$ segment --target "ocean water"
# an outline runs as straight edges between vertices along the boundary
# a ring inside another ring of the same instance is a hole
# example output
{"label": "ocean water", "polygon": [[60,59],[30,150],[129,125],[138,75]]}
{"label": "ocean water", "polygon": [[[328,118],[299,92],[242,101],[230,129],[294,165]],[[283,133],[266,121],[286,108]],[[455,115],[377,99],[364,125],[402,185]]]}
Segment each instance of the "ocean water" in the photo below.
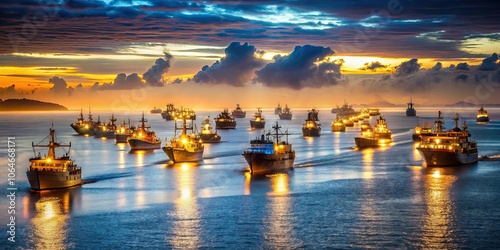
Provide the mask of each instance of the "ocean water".
{"label": "ocean water", "polygon": [[[491,123],[478,124],[474,120],[476,109],[417,108],[418,117],[404,117],[404,109],[381,109],[393,133],[394,142],[386,147],[359,150],[354,148],[354,137],[359,135],[359,124],[345,132],[331,132],[330,125],[335,116],[328,110],[321,110],[319,116],[323,129],[319,138],[303,138],[301,132],[307,110],[292,110],[294,117],[289,121],[280,121],[272,110],[264,110],[268,130],[276,121],[290,132],[289,140],[296,152],[295,169],[286,173],[255,177],[246,172],[247,166],[242,154],[252,140],[265,130],[250,130],[249,120],[255,110],[247,109],[247,118],[237,119],[236,130],[219,130],[222,143],[205,145],[204,160],[199,163],[170,164],[163,150],[131,152],[126,144],[116,145],[114,141],[76,135],[69,125],[76,120],[80,111],[0,113],[1,169],[0,188],[2,195],[0,210],[3,231],[2,248],[17,249],[118,249],[141,248],[190,249],[208,248],[245,249],[377,248],[444,249],[468,248],[481,249],[499,248],[500,239],[500,161],[483,161],[462,167],[424,167],[411,139],[412,130],[417,123],[434,122],[438,110],[443,110],[446,129],[454,127],[451,117],[457,112],[467,121],[473,139],[477,140],[480,155],[500,155],[500,109],[489,108]],[[45,138],[52,123],[59,140],[72,143],[71,156],[81,166],[85,185],[72,189],[36,192],[30,191],[25,172],[33,155],[31,144]],[[8,195],[7,137],[15,137],[16,160],[15,243],[8,241]],[[149,124],[163,141],[174,136],[173,122],[162,120],[159,114],[146,114]],[[114,111],[120,122],[127,118],[137,125],[141,111]],[[199,128],[203,117],[209,114],[214,118],[221,110],[198,110],[196,123]],[[109,119],[112,111],[93,111],[94,118]],[[374,125],[376,117],[369,119]]]}

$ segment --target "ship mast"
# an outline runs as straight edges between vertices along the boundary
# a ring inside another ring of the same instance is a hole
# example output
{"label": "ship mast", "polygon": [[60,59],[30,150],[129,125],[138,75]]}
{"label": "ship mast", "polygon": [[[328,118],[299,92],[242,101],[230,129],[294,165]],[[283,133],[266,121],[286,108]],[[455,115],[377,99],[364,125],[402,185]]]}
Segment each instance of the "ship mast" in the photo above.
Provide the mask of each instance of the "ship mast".
{"label": "ship mast", "polygon": [[[55,130],[52,128],[49,129],[50,132],[49,137],[50,137],[49,142],[49,144],[45,145],[34,145],[33,141],[32,144],[33,150],[35,154],[36,155],[34,147],[48,147],[49,149],[48,148],[47,158],[54,159],[56,158],[55,152],[55,148],[62,147],[69,147],[68,154],[71,146],[71,141],[70,144],[61,144],[56,142]],[[44,139],[45,140],[47,137]]]}

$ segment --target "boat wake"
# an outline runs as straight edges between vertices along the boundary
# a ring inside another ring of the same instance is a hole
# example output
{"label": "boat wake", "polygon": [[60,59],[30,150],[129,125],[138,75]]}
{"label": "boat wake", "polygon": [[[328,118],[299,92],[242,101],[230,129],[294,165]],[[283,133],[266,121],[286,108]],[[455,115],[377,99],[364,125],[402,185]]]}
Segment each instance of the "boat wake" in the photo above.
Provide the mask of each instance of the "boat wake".
{"label": "boat wake", "polygon": [[83,184],[95,183],[96,182],[101,181],[127,177],[134,176],[134,174],[132,173],[118,173],[114,174],[107,174],[98,176],[90,177],[87,179],[83,180]]}
{"label": "boat wake", "polygon": [[243,151],[243,150],[237,150],[233,151],[228,151],[216,153],[206,156],[202,157],[205,159],[212,159],[226,157],[237,156],[241,156]]}
{"label": "boat wake", "polygon": [[495,154],[497,155],[489,155],[489,156],[487,155],[479,156],[479,160],[482,161],[500,161],[500,154]]}

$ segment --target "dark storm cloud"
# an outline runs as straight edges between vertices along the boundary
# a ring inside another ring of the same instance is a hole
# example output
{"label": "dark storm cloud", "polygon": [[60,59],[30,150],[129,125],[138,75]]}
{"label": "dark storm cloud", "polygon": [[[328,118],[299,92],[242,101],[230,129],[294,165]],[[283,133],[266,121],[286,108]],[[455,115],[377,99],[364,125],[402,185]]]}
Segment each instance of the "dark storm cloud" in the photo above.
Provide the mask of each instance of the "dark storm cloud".
{"label": "dark storm cloud", "polygon": [[359,69],[363,70],[367,70],[376,71],[378,69],[385,69],[390,65],[385,65],[379,62],[379,61],[375,61],[373,62],[365,63],[363,67]]}
{"label": "dark storm cloud", "polygon": [[[1,20],[0,25],[0,54],[16,52],[35,53],[51,53],[62,51],[69,53],[110,53],[134,43],[159,42],[169,42],[220,45],[243,39],[266,49],[275,49],[313,42],[326,47],[335,44],[334,50],[341,53],[364,55],[377,55],[427,57],[431,51],[434,57],[458,58],[478,57],[461,49],[465,39],[486,38],[499,41],[498,26],[495,21],[498,17],[498,3],[482,0],[471,2],[457,0],[437,1],[426,0],[418,1],[401,1],[401,11],[394,11],[389,1],[276,1],[271,4],[267,1],[112,1],[107,4],[103,1],[68,0],[64,1],[21,1],[7,0],[0,3]],[[305,15],[314,10],[314,15],[300,16],[301,12]],[[474,27],[474,33],[462,27]],[[292,14],[294,18],[286,18]]]}
{"label": "dark storm cloud", "polygon": [[498,59],[498,55],[495,53],[494,53],[489,57],[485,58],[480,65],[479,64],[478,70],[483,71],[493,71],[499,68],[498,64],[496,62]]}
{"label": "dark storm cloud", "polygon": [[420,69],[421,65],[422,64],[418,63],[418,59],[415,58],[411,59],[412,60],[402,62],[400,65],[396,66],[396,69],[394,73],[394,76],[398,77],[402,77],[410,75],[416,72]]}
{"label": "dark storm cloud", "polygon": [[285,87],[297,90],[306,87],[318,87],[336,85],[340,83],[342,75],[340,71],[343,61],[325,61],[328,57],[333,55],[334,51],[327,47],[308,45],[296,46],[294,50],[291,54],[285,56],[277,55],[273,58],[274,62],[269,63],[263,68],[255,72],[256,76],[254,81],[262,83],[267,86],[274,87]]}
{"label": "dark storm cloud", "polygon": [[260,57],[263,52],[257,51],[254,45],[249,45],[246,41],[243,45],[238,42],[232,42],[225,50],[225,56],[210,66],[206,65],[193,77],[193,80],[198,83],[226,84],[234,86],[242,86],[251,79],[254,71],[264,65],[264,61]]}
{"label": "dark storm cloud", "polygon": [[462,71],[466,70],[470,70],[468,63],[458,63],[454,69],[457,70],[462,70]]}
{"label": "dark storm cloud", "polygon": [[153,86],[160,87],[165,85],[164,74],[166,74],[169,70],[171,66],[171,61],[173,57],[169,52],[165,51],[164,52],[164,58],[159,58],[156,60],[154,65],[143,74],[143,78],[146,83],[150,86]]}

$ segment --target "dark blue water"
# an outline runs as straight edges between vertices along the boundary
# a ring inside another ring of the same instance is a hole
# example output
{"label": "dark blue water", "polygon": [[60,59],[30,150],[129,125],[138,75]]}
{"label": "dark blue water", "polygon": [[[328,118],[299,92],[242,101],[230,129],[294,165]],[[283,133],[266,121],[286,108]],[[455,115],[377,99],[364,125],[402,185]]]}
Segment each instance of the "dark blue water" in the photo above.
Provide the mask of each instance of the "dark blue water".
{"label": "dark blue water", "polygon": [[[0,177],[2,196],[0,211],[3,226],[9,223],[7,197],[7,136],[16,137],[16,243],[10,243],[4,233],[2,246],[21,249],[74,249],[165,248],[185,249],[210,248],[246,249],[319,248],[409,248],[434,249],[467,248],[486,249],[497,248],[500,241],[500,161],[482,161],[472,165],[453,168],[424,168],[411,138],[413,128],[417,123],[417,117],[404,117],[404,110],[382,110],[394,135],[394,143],[387,147],[361,150],[354,149],[354,137],[359,134],[359,127],[350,128],[344,133],[330,133],[330,124],[334,117],[328,110],[320,110],[320,120],[324,128],[320,138],[303,138],[300,129],[306,117],[306,110],[293,110],[294,118],[290,121],[280,121],[280,125],[291,133],[289,139],[296,151],[295,169],[287,174],[253,177],[245,172],[247,167],[242,154],[250,140],[261,134],[262,130],[250,130],[249,117],[237,120],[237,130],[218,130],[223,139],[220,144],[205,145],[204,162],[197,164],[170,164],[164,151],[130,153],[127,145],[116,145],[114,141],[75,135],[69,124],[75,121],[79,112],[0,113],[0,137],[2,143]],[[31,142],[38,142],[47,136],[52,122],[60,140],[72,143],[71,157],[82,167],[83,177],[87,183],[80,187],[67,190],[31,192],[25,174],[32,153]],[[478,142],[480,155],[500,155],[500,110],[489,108],[491,123],[477,124],[474,118],[476,109],[444,110],[446,128],[453,128],[452,116],[456,110],[467,120],[473,138]],[[162,140],[173,137],[173,123],[162,120],[159,114],[146,114],[149,123]],[[417,109],[419,122],[435,120],[438,109]],[[113,112],[121,120],[130,118],[134,121],[140,120],[140,112],[133,111]],[[270,109],[264,112],[268,129],[278,118]],[[204,115],[215,117],[219,111],[198,111],[198,128]],[[103,119],[109,119],[111,112],[93,111]]]}

